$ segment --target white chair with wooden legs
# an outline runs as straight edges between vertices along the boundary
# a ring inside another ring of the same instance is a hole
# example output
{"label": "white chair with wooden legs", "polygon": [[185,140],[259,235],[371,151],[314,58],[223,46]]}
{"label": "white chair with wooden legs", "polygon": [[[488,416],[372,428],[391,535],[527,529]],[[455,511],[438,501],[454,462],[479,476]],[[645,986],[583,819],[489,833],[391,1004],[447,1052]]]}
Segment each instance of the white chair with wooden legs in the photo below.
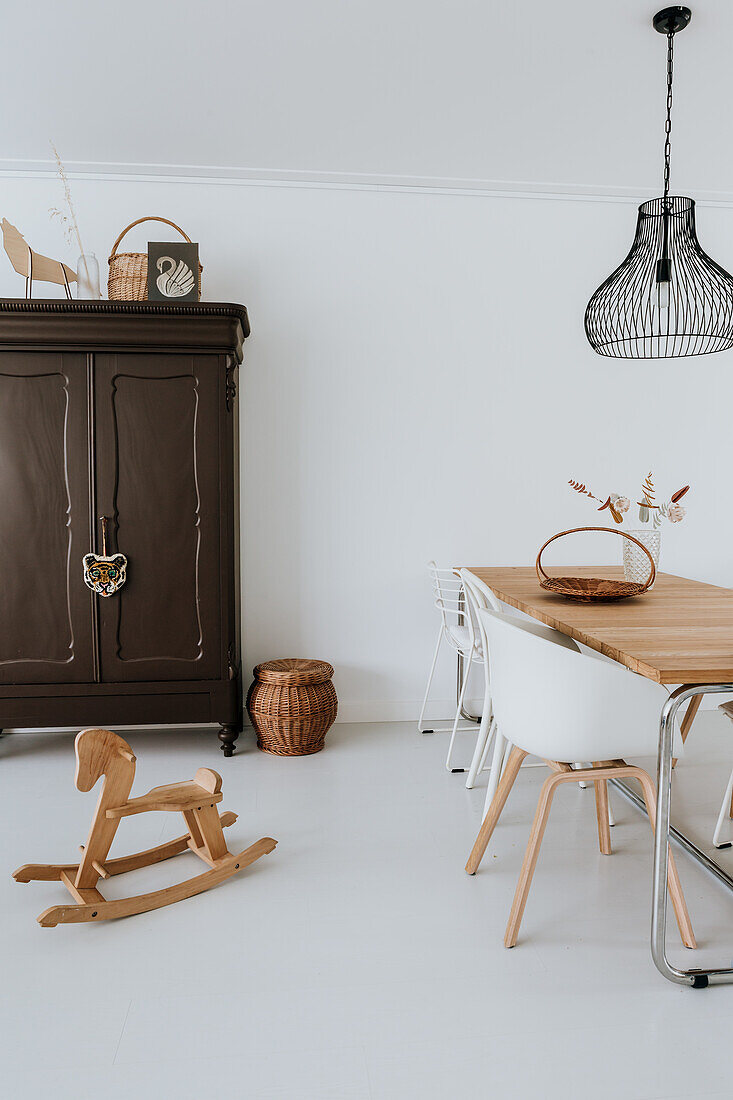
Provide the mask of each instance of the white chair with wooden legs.
{"label": "white chair with wooden legs", "polygon": [[[479,772],[483,769],[493,737],[494,749],[485,799],[484,817],[488,810],[497,788],[503,766],[511,748],[502,732],[497,731],[491,705],[490,674],[490,661],[488,657],[484,664],[485,678],[485,696],[481,727],[466,787],[472,787]],[[488,653],[488,642],[480,611],[487,609],[503,614],[503,607],[489,587],[477,576],[465,568],[458,571],[467,597],[470,601],[477,624],[483,653]],[[574,641],[560,632],[533,620],[525,622],[526,628],[541,636],[578,651],[578,647]]]}
{"label": "white chair with wooden legs", "polygon": [[[461,725],[460,720],[472,664],[483,664],[484,659],[479,636],[469,609],[465,602],[462,583],[455,570],[437,567],[435,561],[429,561],[428,566],[432,582],[434,604],[440,615],[440,624],[427,684],[418,721],[418,732],[423,733],[451,732],[445,766],[448,771],[459,773],[464,772],[465,768],[451,766],[457,732],[476,732],[476,724],[472,722]],[[424,718],[440,649],[444,641],[463,661],[463,674],[454,721],[451,726],[425,728]]]}
{"label": "white chair with wooden legs", "polygon": [[[492,666],[492,695],[497,724],[513,746],[492,803],[480,829],[465,869],[475,875],[525,756],[530,753],[545,759],[552,773],[543,784],[504,939],[505,947],[515,947],[554,793],[561,783],[583,779],[595,785],[600,852],[611,854],[607,799],[607,780],[613,778],[634,778],[640,783],[653,831],[656,799],[654,785],[646,770],[627,764],[624,757],[656,755],[660,709],[668,695],[663,687],[614,665],[538,635],[532,624],[484,609],[480,613]],[[683,944],[691,949],[697,945],[671,851],[668,866],[669,891]],[[571,769],[570,760],[594,760],[593,767],[579,771]]]}

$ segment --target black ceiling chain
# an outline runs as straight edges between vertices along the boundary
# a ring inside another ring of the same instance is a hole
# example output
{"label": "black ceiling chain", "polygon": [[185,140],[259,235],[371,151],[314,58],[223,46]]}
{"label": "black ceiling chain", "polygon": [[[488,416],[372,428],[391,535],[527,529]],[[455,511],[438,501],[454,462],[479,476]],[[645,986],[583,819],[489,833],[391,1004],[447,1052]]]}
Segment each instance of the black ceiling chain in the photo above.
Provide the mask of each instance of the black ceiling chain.
{"label": "black ceiling chain", "polygon": [[668,47],[667,52],[667,92],[664,151],[664,195],[665,205],[669,195],[670,183],[671,130],[672,93],[673,69],[674,34],[670,32],[667,36]]}

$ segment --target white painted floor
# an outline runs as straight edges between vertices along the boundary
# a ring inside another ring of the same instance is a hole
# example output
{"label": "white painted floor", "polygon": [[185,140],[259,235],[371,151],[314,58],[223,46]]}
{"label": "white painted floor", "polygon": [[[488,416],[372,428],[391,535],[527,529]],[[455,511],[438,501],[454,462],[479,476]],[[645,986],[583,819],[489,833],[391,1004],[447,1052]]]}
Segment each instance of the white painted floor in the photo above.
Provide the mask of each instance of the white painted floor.
{"label": "white painted floor", "polygon": [[[157,912],[106,924],[40,929],[34,917],[66,896],[59,883],[14,884],[10,872],[23,862],[72,861],[84,839],[96,797],[75,791],[73,737],[63,734],[11,735],[0,738],[0,798],[2,802],[0,1093],[14,1100],[79,1097],[280,1100],[446,1100],[461,1098],[729,1098],[733,1093],[733,986],[696,991],[668,985],[652,966],[648,946],[651,846],[647,822],[617,795],[613,858],[597,852],[593,792],[568,785],[557,794],[518,946],[507,952],[502,937],[543,769],[523,769],[478,876],[470,879],[462,869],[480,823],[484,783],[471,793],[443,769],[445,735],[418,735],[410,724],[336,726],[322,755],[282,760],[256,752],[250,733],[233,759],[223,760],[212,731],[129,735],[138,759],[137,793],[213,765],[224,775],[224,807],[241,814],[228,833],[231,847],[270,835],[280,840],[276,851],[216,890]],[[733,756],[733,726],[715,713],[702,713],[676,778],[676,820],[708,845]],[[696,956],[726,964],[733,955],[733,899],[681,855],[678,862],[700,948]],[[109,896],[141,892],[194,873],[199,864],[189,855],[102,885]],[[113,853],[125,854],[182,831],[173,814],[123,820]],[[670,927],[675,956],[691,960]],[[731,850],[721,858],[733,868]]]}

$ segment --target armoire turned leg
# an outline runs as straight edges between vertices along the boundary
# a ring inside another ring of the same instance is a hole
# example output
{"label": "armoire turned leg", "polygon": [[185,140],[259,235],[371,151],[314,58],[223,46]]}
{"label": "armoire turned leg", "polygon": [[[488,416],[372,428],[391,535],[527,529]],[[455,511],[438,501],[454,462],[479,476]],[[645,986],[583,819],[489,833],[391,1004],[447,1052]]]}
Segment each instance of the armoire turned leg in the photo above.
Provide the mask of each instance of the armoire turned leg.
{"label": "armoire turned leg", "polygon": [[225,757],[230,757],[234,754],[235,743],[238,737],[241,732],[241,728],[230,724],[226,724],[221,727],[218,737],[221,742],[221,748]]}

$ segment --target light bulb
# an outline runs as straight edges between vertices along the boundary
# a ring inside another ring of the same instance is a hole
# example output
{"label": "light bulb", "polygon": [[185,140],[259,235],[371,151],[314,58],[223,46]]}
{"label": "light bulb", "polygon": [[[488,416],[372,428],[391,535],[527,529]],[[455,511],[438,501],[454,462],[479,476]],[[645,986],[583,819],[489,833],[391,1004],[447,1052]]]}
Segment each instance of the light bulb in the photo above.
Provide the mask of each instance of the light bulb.
{"label": "light bulb", "polygon": [[671,261],[665,257],[657,261],[654,279],[651,290],[651,305],[653,318],[663,320],[665,324],[670,303],[670,293]]}
{"label": "light bulb", "polygon": [[652,306],[653,310],[658,311],[666,310],[669,308],[670,292],[670,284],[669,280],[655,281],[652,290]]}

